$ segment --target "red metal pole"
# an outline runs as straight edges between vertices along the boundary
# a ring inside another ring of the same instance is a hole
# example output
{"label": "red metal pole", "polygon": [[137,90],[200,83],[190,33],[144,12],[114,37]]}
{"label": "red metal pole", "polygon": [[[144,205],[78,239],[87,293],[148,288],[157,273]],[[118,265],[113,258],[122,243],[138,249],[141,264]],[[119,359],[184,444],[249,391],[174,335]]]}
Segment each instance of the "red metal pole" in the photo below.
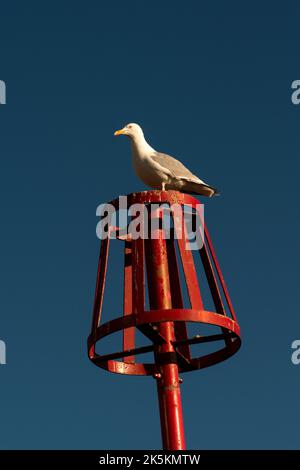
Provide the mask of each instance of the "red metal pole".
{"label": "red metal pole", "polygon": [[[156,377],[159,403],[163,448],[167,450],[185,450],[185,443],[182,406],[180,388],[180,383],[175,351],[172,342],[174,339],[174,322],[166,322],[157,325],[158,331],[165,339],[165,343],[156,347],[155,360],[160,372]],[[164,231],[159,228],[151,233],[151,237],[146,242],[146,257],[148,281],[148,285],[150,309],[168,309],[172,308],[169,274],[166,241],[164,235]],[[151,219],[160,218],[162,216],[156,211],[151,213]]]}

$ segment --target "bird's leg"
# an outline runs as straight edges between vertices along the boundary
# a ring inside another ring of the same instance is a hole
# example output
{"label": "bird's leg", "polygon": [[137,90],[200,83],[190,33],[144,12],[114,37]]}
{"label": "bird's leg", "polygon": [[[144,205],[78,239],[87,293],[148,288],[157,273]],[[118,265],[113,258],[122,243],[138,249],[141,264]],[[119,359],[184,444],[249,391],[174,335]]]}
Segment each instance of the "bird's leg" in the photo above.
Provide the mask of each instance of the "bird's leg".
{"label": "bird's leg", "polygon": [[162,183],[162,191],[165,191],[165,184],[167,183],[163,182]]}

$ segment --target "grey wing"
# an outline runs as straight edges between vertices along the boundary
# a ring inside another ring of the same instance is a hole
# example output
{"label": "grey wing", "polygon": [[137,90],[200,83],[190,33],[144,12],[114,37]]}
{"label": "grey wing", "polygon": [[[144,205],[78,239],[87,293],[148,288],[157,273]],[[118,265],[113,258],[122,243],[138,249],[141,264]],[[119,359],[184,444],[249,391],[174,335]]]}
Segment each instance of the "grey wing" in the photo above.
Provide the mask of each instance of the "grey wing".
{"label": "grey wing", "polygon": [[181,178],[189,180],[195,180],[202,181],[189,170],[178,160],[173,157],[160,152],[156,152],[150,156],[154,161],[163,167],[169,169],[175,178]]}

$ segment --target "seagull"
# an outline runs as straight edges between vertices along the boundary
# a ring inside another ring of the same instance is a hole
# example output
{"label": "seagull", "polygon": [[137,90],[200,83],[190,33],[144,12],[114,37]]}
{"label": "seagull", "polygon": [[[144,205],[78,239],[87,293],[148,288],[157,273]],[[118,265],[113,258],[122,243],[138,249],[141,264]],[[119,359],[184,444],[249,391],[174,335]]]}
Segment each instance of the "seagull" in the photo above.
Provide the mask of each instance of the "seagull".
{"label": "seagull", "polygon": [[137,123],[130,123],[121,129],[116,131],[113,135],[125,135],[129,137],[131,141],[132,151],[132,161],[135,172],[140,179],[148,186],[155,189],[168,190],[176,190],[188,193],[204,195],[210,197],[219,194],[217,190],[200,179],[189,170],[178,160],[171,156],[157,151],[149,145],[145,139],[142,128]]}

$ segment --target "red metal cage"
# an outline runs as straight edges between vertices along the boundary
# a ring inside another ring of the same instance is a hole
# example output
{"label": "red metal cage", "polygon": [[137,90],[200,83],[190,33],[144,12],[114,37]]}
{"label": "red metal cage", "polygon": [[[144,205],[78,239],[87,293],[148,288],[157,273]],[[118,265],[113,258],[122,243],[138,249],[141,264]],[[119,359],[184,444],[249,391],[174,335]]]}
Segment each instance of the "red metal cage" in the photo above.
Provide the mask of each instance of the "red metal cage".
{"label": "red metal cage", "polygon": [[[160,402],[161,416],[168,408],[167,400],[171,398],[173,408],[179,405],[179,412],[173,418],[178,421],[182,420],[179,385],[180,381],[178,374],[207,367],[222,361],[234,354],[241,347],[240,331],[233,308],[208,231],[203,219],[200,202],[193,197],[176,191],[148,191],[137,193],[133,193],[128,196],[128,205],[141,204],[147,208],[148,226],[152,224],[155,219],[160,221],[151,237],[147,239],[140,238],[134,239],[129,232],[124,235],[119,227],[111,226],[107,229],[120,242],[124,244],[124,289],[123,314],[103,324],[101,322],[101,317],[110,245],[116,242],[109,237],[101,241],[91,334],[88,339],[88,352],[90,360],[96,365],[111,372],[122,374],[151,375],[157,379]],[[96,351],[96,342],[118,331],[123,331],[123,350],[113,353],[99,355]],[[198,223],[197,229],[201,234],[202,243],[197,251],[191,249],[187,234],[187,225],[185,214],[185,207],[190,208]],[[183,429],[172,439],[172,433],[167,429],[168,419],[162,419],[164,447],[168,449],[184,449]],[[218,328],[218,333],[188,335],[188,323],[213,325]],[[194,358],[191,353],[191,344],[211,343],[216,345],[215,350]],[[207,309],[202,287],[205,281],[214,303],[214,310]],[[137,330],[151,341],[150,345],[139,347],[135,346],[135,336]],[[153,352],[153,362],[148,363],[137,362],[138,355]],[[172,220],[172,225],[167,235],[163,222],[167,211]],[[119,199],[111,202],[115,209],[119,211]],[[201,263],[203,274],[201,279],[197,267]],[[146,308],[146,282],[148,294],[149,308]],[[183,295],[184,288],[188,295]]]}

